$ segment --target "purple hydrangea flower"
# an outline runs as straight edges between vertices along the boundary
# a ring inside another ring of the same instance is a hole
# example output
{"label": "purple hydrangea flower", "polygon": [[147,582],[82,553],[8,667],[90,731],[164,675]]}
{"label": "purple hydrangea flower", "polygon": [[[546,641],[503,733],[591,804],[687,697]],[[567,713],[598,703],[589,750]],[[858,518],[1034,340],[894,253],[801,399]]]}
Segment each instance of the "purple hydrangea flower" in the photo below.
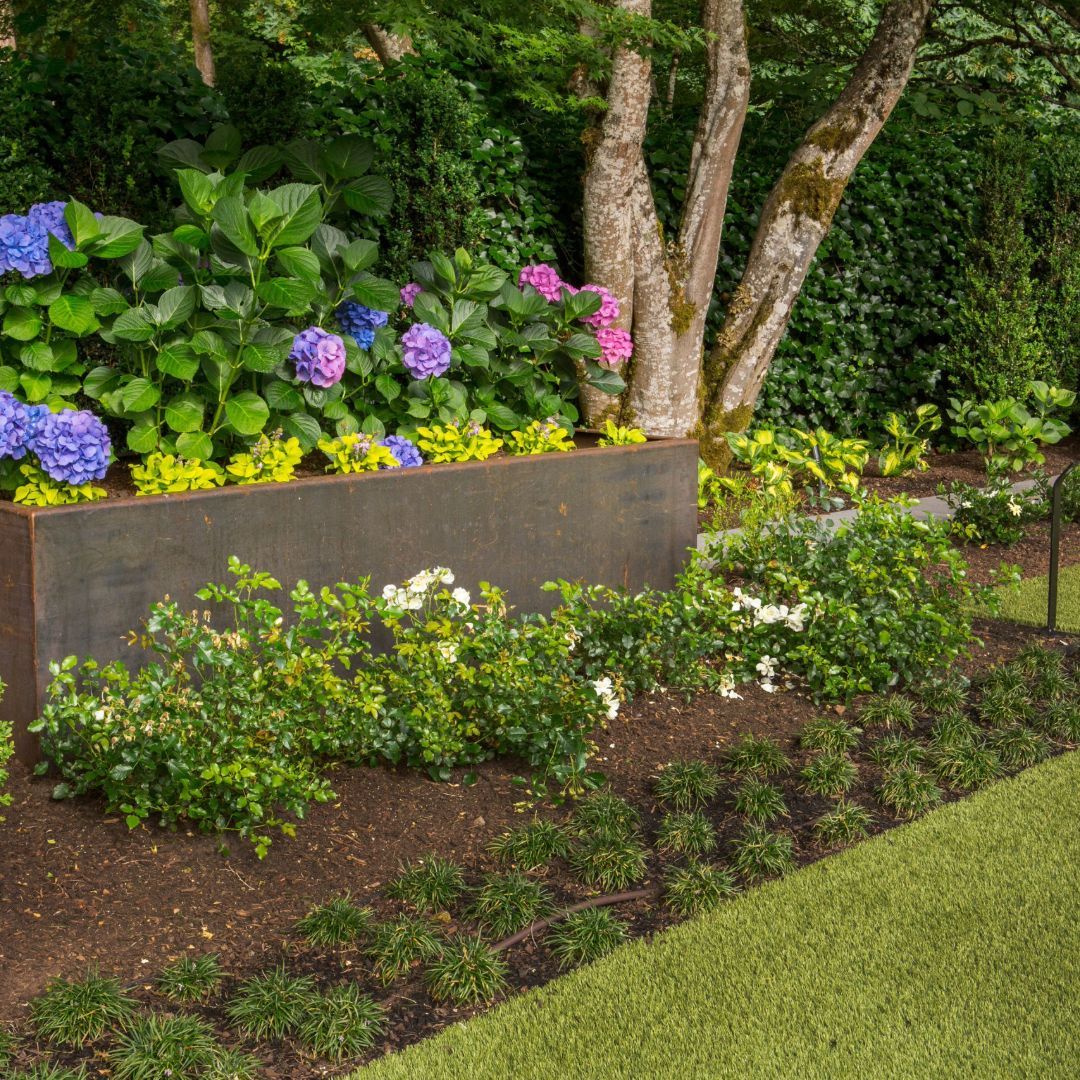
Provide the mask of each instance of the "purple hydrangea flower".
{"label": "purple hydrangea flower", "polygon": [[409,468],[423,465],[423,458],[417,446],[405,436],[391,435],[381,440],[381,445],[388,449],[397,461],[399,467]]}
{"label": "purple hydrangea flower", "polygon": [[48,233],[43,225],[27,217],[9,214],[0,217],[0,274],[10,271],[17,271],[26,279],[46,274],[53,269],[48,253]]}
{"label": "purple hydrangea flower", "polygon": [[440,331],[426,323],[418,323],[411,326],[402,336],[403,354],[402,358],[404,366],[415,379],[424,379],[434,376],[441,376],[449,369],[451,360],[451,343]]}
{"label": "purple hydrangea flower", "polygon": [[411,309],[417,296],[423,289],[419,283],[411,282],[403,286],[399,291],[402,304]]}
{"label": "purple hydrangea flower", "polygon": [[599,362],[613,368],[630,359],[633,351],[632,337],[626,330],[618,328],[603,328],[598,330],[596,336],[601,349],[601,355]]}
{"label": "purple hydrangea flower", "polygon": [[533,264],[522,268],[519,273],[518,284],[519,289],[529,284],[549,302],[555,302],[561,299],[561,290],[564,286],[556,270],[547,264]]}
{"label": "purple hydrangea flower", "polygon": [[583,317],[580,321],[596,329],[608,328],[618,319],[620,312],[619,300],[607,289],[601,285],[591,284],[586,284],[578,291],[590,291],[598,293],[601,298],[601,304],[598,310],[591,315]]}
{"label": "purple hydrangea flower", "polygon": [[111,442],[105,425],[91,412],[66,410],[58,413],[51,413],[42,419],[34,436],[32,449],[37,456],[42,468],[53,480],[79,486],[104,478],[108,468],[111,449]]}
{"label": "purple hydrangea flower", "polygon": [[0,459],[7,458],[18,460],[24,457],[33,433],[33,427],[29,408],[8,392],[0,390]]}
{"label": "purple hydrangea flower", "polygon": [[319,327],[310,327],[295,336],[289,358],[295,362],[296,377],[303,382],[309,382],[318,387],[327,388],[339,382],[344,374],[346,363],[346,354],[344,342],[339,336],[331,334]]}
{"label": "purple hydrangea flower", "polygon": [[356,301],[345,301],[336,310],[336,316],[339,324],[343,331],[353,337],[360,348],[369,350],[373,344],[376,328],[386,326],[388,319],[388,313],[370,308]]}
{"label": "purple hydrangea flower", "polygon": [[68,203],[61,201],[51,201],[53,202],[33,204],[28,213],[29,219],[42,227],[54,236],[69,250],[73,250],[75,246],[74,238],[64,216],[64,211]]}

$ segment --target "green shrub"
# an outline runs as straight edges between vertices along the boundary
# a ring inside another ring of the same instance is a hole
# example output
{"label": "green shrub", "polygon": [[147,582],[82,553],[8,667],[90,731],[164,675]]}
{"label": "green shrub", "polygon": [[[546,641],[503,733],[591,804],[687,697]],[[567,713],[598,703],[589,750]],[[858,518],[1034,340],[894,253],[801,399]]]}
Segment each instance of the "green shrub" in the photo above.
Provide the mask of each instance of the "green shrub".
{"label": "green shrub", "polygon": [[466,913],[466,917],[478,924],[484,934],[497,938],[506,937],[524,928],[551,911],[553,906],[550,891],[542,885],[525,877],[521,872],[513,871],[504,875],[494,874],[486,875]]}
{"label": "green shrub", "polygon": [[710,765],[699,761],[677,762],[667,765],[654,784],[654,793],[659,801],[679,811],[689,811],[701,807],[715,797],[720,785],[719,773]]}
{"label": "green shrub", "polygon": [[297,1032],[316,999],[316,988],[312,976],[292,976],[282,965],[275,969],[247,979],[238,986],[226,1010],[229,1021],[240,1032],[257,1040],[282,1039]]}
{"label": "green shrub", "polygon": [[444,945],[440,954],[427,965],[424,975],[425,983],[432,998],[437,1002],[447,1001],[455,1005],[484,1004],[493,1000],[506,986],[507,966],[497,953],[478,937],[458,937]]}
{"label": "green shrub", "polygon": [[331,988],[313,998],[307,1005],[296,1034],[297,1039],[309,1052],[332,1061],[358,1057],[371,1048],[385,1025],[385,1014],[381,1005],[351,984]]}
{"label": "green shrub", "polygon": [[548,930],[546,940],[561,968],[591,962],[609,953],[627,939],[626,929],[609,908],[592,908],[572,914]]}
{"label": "green shrub", "polygon": [[316,947],[350,946],[368,933],[371,923],[372,913],[370,908],[359,908],[352,903],[349,894],[331,898],[325,903],[313,909],[296,923],[294,928],[310,944]]}
{"label": "green shrub", "polygon": [[203,1002],[215,993],[223,977],[219,957],[215,954],[205,954],[195,958],[183,957],[161,971],[156,981],[156,989],[169,1000],[180,1003]]}
{"label": "green shrub", "polygon": [[45,1042],[55,1045],[81,1047],[98,1039],[110,1029],[126,1027],[134,1016],[135,1002],[123,992],[118,980],[89,972],[82,980],[74,981],[58,978],[50,981],[44,993],[30,1003],[30,1024],[36,1036]]}

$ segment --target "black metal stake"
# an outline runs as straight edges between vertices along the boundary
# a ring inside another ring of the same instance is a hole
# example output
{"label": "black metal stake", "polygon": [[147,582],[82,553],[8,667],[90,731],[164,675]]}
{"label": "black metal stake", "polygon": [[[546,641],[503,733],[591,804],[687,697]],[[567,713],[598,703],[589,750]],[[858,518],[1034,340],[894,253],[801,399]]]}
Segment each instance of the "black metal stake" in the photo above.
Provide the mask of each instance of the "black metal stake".
{"label": "black metal stake", "polygon": [[1050,560],[1048,584],[1048,603],[1047,632],[1054,633],[1056,629],[1057,603],[1059,568],[1059,555],[1060,531],[1064,482],[1068,475],[1079,465],[1080,461],[1074,461],[1061,472],[1055,481],[1052,491],[1051,527],[1050,546]]}

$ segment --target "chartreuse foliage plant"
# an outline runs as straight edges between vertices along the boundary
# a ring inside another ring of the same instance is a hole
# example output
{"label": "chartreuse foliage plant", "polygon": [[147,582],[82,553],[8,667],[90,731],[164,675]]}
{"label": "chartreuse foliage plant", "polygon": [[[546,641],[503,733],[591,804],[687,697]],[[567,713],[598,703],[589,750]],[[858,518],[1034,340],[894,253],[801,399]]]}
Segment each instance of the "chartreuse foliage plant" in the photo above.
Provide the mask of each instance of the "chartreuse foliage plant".
{"label": "chartreuse foliage plant", "polygon": [[506,442],[506,450],[513,455],[532,455],[553,452],[568,452],[575,449],[572,434],[555,419],[534,421],[524,430],[510,432]]}
{"label": "chartreuse foliage plant", "polygon": [[51,478],[44,470],[33,464],[23,464],[17,469],[23,480],[14,488],[13,501],[21,505],[43,507],[69,505],[97,501],[107,496],[106,490],[92,483],[74,485]]}
{"label": "chartreuse foliage plant", "polygon": [[38,1038],[49,1044],[77,1048],[94,1041],[113,1028],[123,1028],[131,1022],[135,1012],[135,1002],[123,992],[118,980],[90,972],[83,979],[74,981],[58,978],[50,982],[44,993],[31,1002],[30,1011],[31,1027]]}
{"label": "chartreuse foliage plant", "polygon": [[753,474],[762,478],[770,478],[772,468],[780,464],[794,480],[805,483],[815,481],[828,490],[839,490],[852,493],[858,488],[861,474],[869,458],[869,444],[862,439],[838,437],[821,428],[810,431],[794,428],[784,432],[778,432],[768,428],[761,428],[751,432],[731,432],[727,434],[728,446],[734,458],[748,467]]}
{"label": "chartreuse foliage plant", "polygon": [[180,1003],[203,1002],[217,991],[223,976],[219,958],[216,954],[208,953],[194,958],[182,957],[162,970],[156,981],[156,989],[169,1000]]}
{"label": "chartreuse foliage plant", "polygon": [[186,460],[175,455],[155,452],[146,456],[141,464],[133,466],[131,472],[137,495],[153,495],[211,489],[222,486],[225,482],[225,472],[219,465],[193,460]]}
{"label": "chartreuse foliage plant", "polygon": [[[488,1080],[514,1075],[526,1060],[533,1075],[605,1080],[617,1075],[664,1078],[774,1076],[779,1046],[789,1075],[820,1076],[825,1053],[829,1077],[841,1080],[886,1076],[913,1080],[942,1073],[942,1062],[961,1060],[973,1076],[1068,1076],[1080,1051],[1080,1033],[1073,1022],[1076,944],[1064,929],[1080,918],[1080,832],[1073,827],[1080,755],[1067,754],[937,810],[908,826],[843,851],[760,889],[748,891],[715,911],[623,949],[565,979],[513,999],[486,1016],[447,1028],[433,1039],[364,1067],[353,1080],[458,1080],[462,1075]],[[957,996],[981,1002],[977,1010],[957,1010]],[[1022,911],[1023,933],[1015,931]]]}
{"label": "chartreuse foliage plant", "polygon": [[427,461],[434,463],[447,462],[482,461],[498,452],[504,444],[502,439],[495,437],[490,431],[473,420],[461,426],[455,424],[428,426],[422,426],[417,429],[417,445]]}
{"label": "chartreuse foliage plant", "polygon": [[602,434],[598,441],[598,446],[622,446],[643,444],[648,440],[642,429],[618,425],[610,419],[605,421],[601,430]]}
{"label": "chartreuse foliage plant", "polygon": [[884,425],[884,432],[889,437],[879,454],[878,463],[881,474],[886,477],[903,475],[915,471],[926,471],[929,467],[925,458],[930,446],[930,436],[941,428],[942,422],[938,408],[935,404],[923,404],[916,408],[913,422],[909,426],[900,414],[893,412],[888,413]]}

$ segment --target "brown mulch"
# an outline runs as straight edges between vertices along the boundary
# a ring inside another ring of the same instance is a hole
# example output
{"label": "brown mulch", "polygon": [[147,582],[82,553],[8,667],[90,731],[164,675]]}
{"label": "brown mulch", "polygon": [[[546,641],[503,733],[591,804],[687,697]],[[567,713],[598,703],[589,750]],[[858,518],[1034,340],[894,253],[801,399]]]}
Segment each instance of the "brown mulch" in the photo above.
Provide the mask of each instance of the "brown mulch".
{"label": "brown mulch", "polygon": [[[262,863],[241,843],[224,855],[219,838],[143,827],[131,833],[117,815],[107,817],[95,798],[53,803],[48,780],[32,780],[15,764],[12,804],[0,834],[0,1020],[22,1024],[27,1001],[55,974],[76,977],[95,964],[131,985],[139,998],[158,1009],[169,1006],[152,991],[152,979],[162,966],[179,956],[216,950],[230,976],[225,989],[287,956],[293,971],[314,973],[323,984],[359,980],[362,988],[391,1003],[388,1029],[375,1051],[387,1053],[478,1011],[431,1005],[417,976],[384,991],[363,975],[367,967],[360,952],[322,952],[304,946],[289,929],[311,906],[345,890],[386,916],[395,909],[380,893],[402,862],[433,851],[465,864],[470,885],[495,866],[483,848],[496,833],[527,820],[514,810],[523,797],[513,762],[499,761],[477,768],[477,781],[467,787],[461,771],[452,783],[437,783],[403,769],[341,769],[332,776],[338,801],[314,808],[294,840],[278,839]],[[819,710],[799,691],[769,695],[750,685],[741,701],[700,693],[691,702],[671,690],[640,698],[603,734],[594,767],[605,772],[614,790],[646,809],[650,833],[659,816],[650,799],[651,782],[664,763],[679,759],[716,760],[718,749],[745,732],[772,735],[794,754],[795,734]],[[1044,639],[1036,630],[985,622],[978,627],[985,647],[962,666],[970,673],[1013,655],[1026,641]],[[543,983],[559,973],[548,952],[528,941],[506,953],[515,992]],[[799,795],[789,784],[787,829],[795,833],[799,864],[826,854],[803,831],[829,806],[826,800]],[[321,1077],[340,1070],[304,1058],[289,1043],[255,1048],[267,1064],[266,1077]],[[656,902],[640,901],[618,909],[634,936],[652,933],[674,921]],[[548,878],[559,904],[571,903],[589,894],[562,867]],[[713,816],[722,842],[736,831],[736,818],[727,805]],[[201,1010],[224,1029],[220,1005]],[[650,880],[657,880],[660,863],[653,856]],[[896,823],[879,815],[876,831]]]}

